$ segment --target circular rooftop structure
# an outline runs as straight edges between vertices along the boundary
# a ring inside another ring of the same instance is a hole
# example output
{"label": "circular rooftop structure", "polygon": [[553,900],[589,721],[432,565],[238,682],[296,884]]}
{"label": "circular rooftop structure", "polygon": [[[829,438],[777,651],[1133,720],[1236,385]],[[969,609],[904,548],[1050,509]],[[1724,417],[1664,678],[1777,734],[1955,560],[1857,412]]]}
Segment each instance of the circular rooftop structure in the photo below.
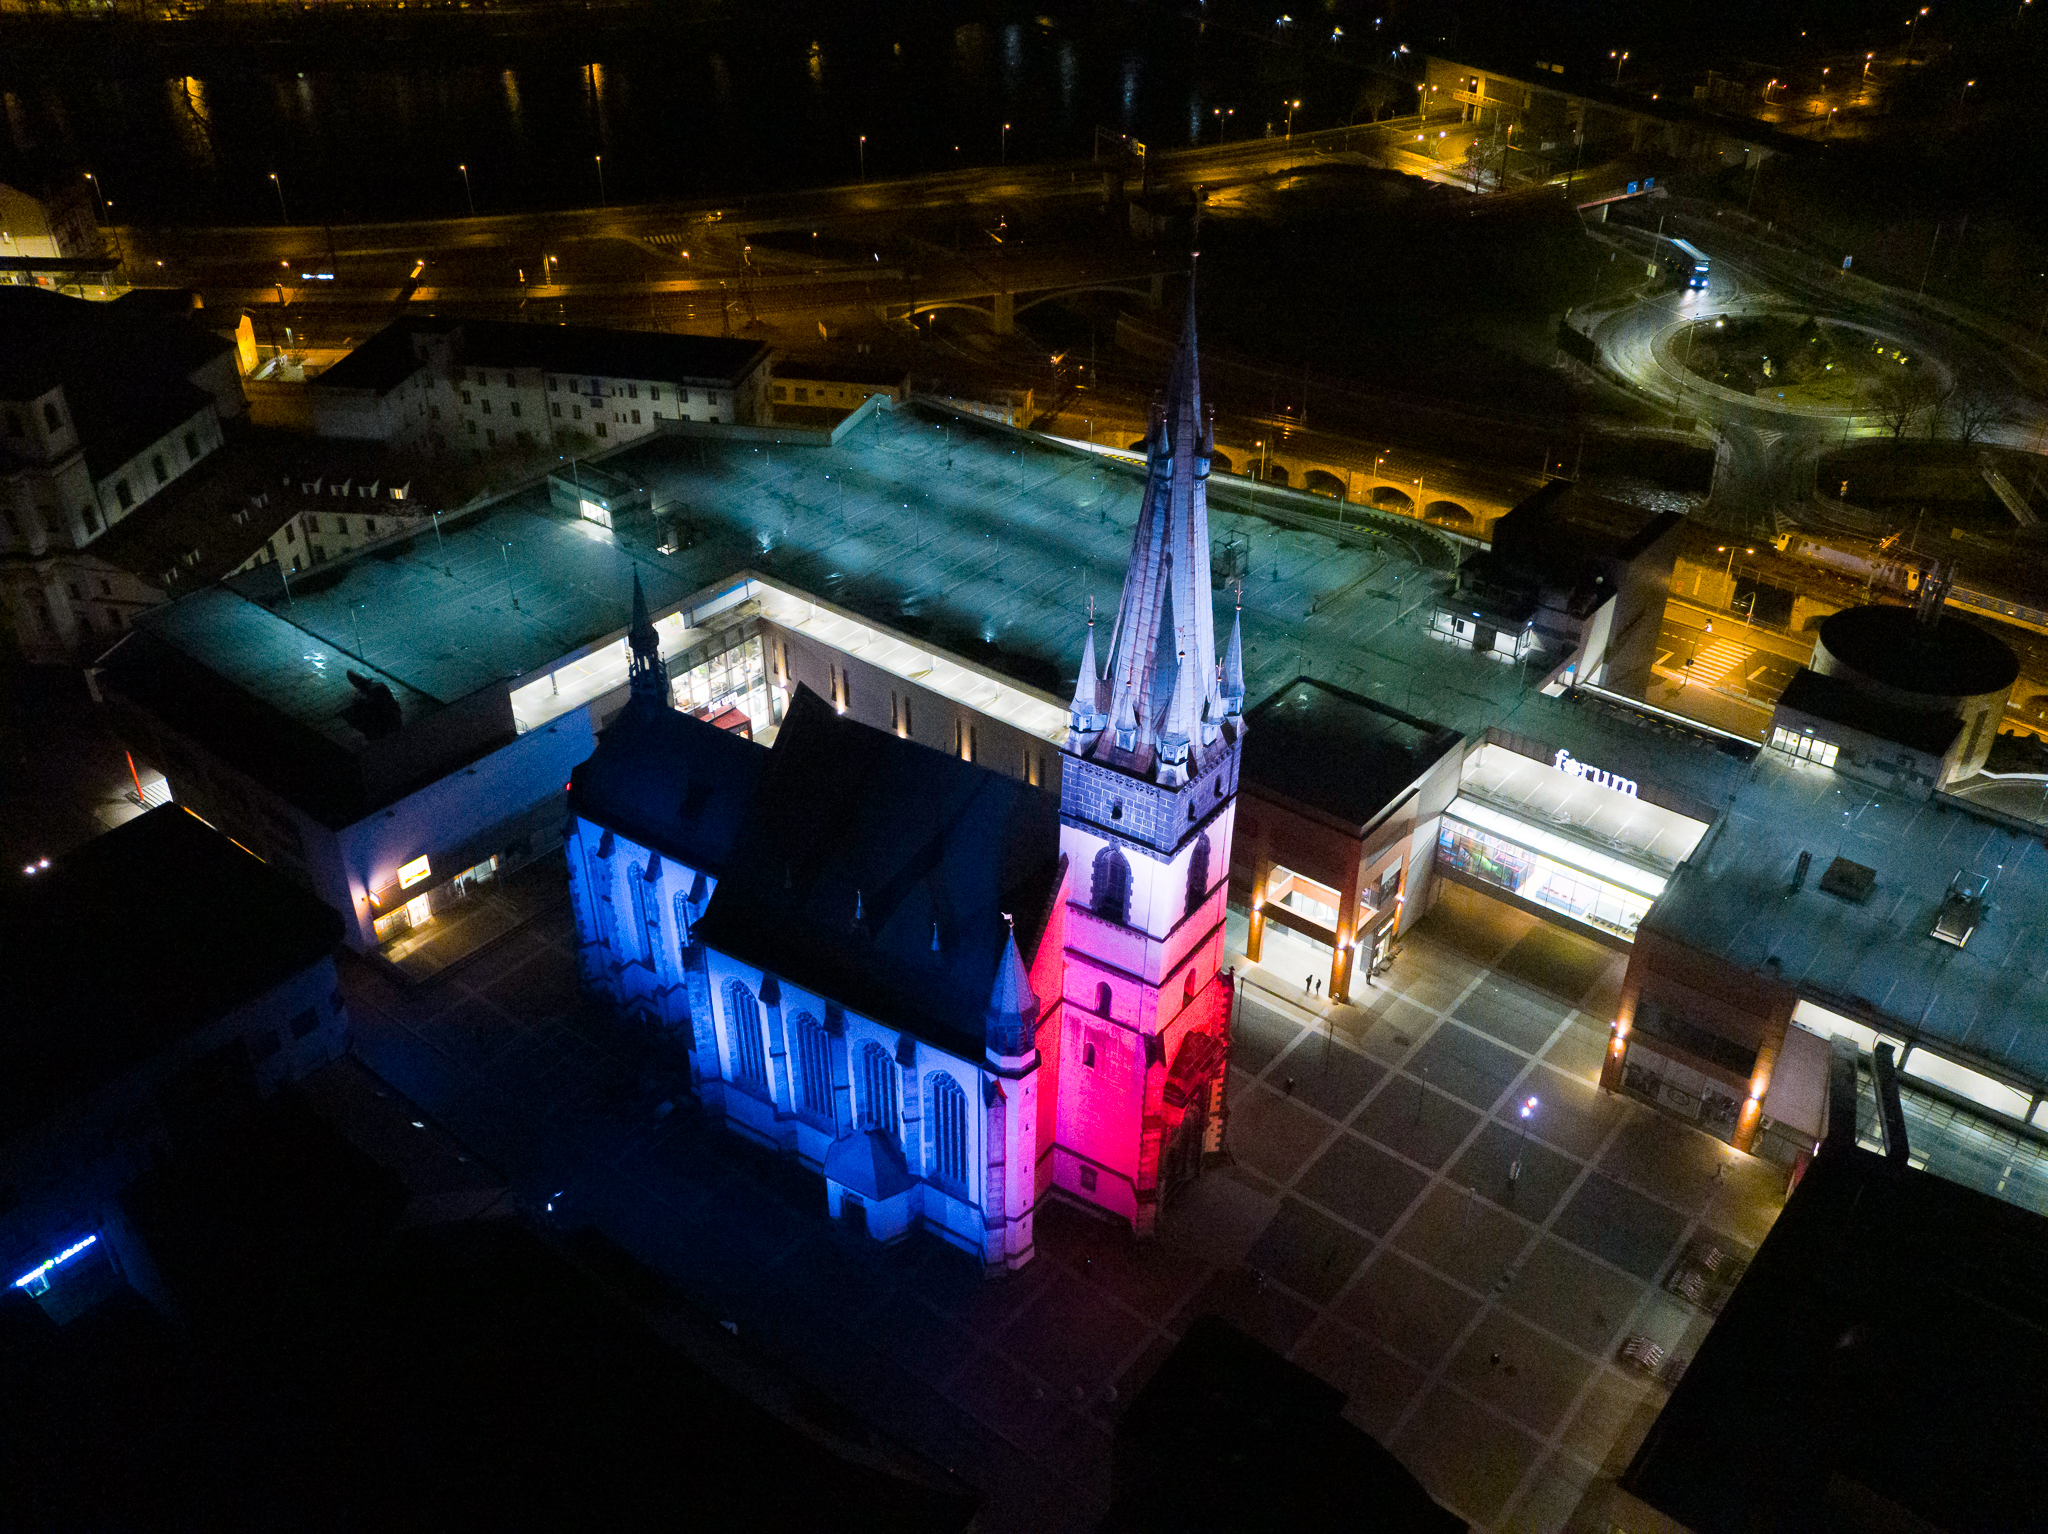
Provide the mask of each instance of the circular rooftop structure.
{"label": "circular rooftop structure", "polygon": [[1924,695],[1930,700],[1975,697],[2004,692],[2018,678],[2019,660],[2006,644],[1983,630],[1945,613],[1934,623],[1922,624],[1910,608],[1870,605],[1844,609],[1824,619],[1818,630],[1821,647],[1838,666],[1900,693]]}

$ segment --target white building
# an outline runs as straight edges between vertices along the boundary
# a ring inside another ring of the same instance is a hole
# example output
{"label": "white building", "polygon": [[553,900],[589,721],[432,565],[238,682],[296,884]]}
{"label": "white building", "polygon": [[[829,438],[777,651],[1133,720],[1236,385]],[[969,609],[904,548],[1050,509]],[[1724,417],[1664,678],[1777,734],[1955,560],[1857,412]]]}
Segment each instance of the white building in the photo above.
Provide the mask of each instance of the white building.
{"label": "white building", "polygon": [[67,651],[77,645],[89,615],[69,587],[63,557],[89,547],[221,447],[223,425],[245,409],[232,347],[153,295],[132,294],[110,303],[90,303],[31,288],[0,287],[0,595],[25,652]]}
{"label": "white building", "polygon": [[471,320],[442,322],[406,319],[388,326],[311,383],[313,428],[319,435],[380,441],[433,453],[485,454],[501,448],[550,446],[578,452],[618,446],[680,422],[752,423],[761,418],[770,352],[760,343],[711,337]]}

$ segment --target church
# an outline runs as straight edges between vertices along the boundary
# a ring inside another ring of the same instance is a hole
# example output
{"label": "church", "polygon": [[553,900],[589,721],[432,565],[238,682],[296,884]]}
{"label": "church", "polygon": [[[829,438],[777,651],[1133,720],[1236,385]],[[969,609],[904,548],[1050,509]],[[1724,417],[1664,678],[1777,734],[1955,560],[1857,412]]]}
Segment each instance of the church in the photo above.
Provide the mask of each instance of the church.
{"label": "church", "polygon": [[921,1227],[975,1254],[990,1271],[1024,1266],[1033,1254],[1033,1211],[1056,1191],[1150,1233],[1163,1202],[1221,1148],[1233,980],[1222,968],[1226,894],[1244,721],[1241,634],[1235,624],[1220,660],[1215,639],[1206,497],[1213,433],[1201,401],[1192,290],[1176,357],[1147,434],[1148,469],[1128,570],[1103,665],[1090,618],[1068,721],[1060,795],[846,717],[815,693],[799,687],[769,748],[674,709],[657,637],[635,579],[629,701],[572,777],[567,851],[584,986],[687,1041],[697,1093],[728,1127],[822,1172],[830,1214],[886,1242]]}

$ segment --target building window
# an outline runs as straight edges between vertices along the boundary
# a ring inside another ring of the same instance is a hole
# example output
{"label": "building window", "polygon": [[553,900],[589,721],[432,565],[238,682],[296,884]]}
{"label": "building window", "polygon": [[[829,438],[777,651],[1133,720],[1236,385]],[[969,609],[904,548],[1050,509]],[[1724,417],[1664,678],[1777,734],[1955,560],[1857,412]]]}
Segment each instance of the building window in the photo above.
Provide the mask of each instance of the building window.
{"label": "building window", "polygon": [[552,405],[552,413],[554,417],[560,418],[564,412],[562,406],[558,401]]}
{"label": "building window", "polygon": [[61,432],[63,428],[62,416],[53,402],[46,402],[43,407],[44,416],[48,430],[52,432]]}
{"label": "building window", "polygon": [[639,960],[650,969],[654,967],[659,935],[659,909],[648,883],[645,867],[636,863],[629,867],[629,883],[638,937]]}
{"label": "building window", "polygon": [[548,379],[548,388],[549,392],[558,392],[559,388],[559,378],[551,375]]}
{"label": "building window", "polygon": [[1114,847],[1104,847],[1097,855],[1093,864],[1090,909],[1099,916],[1128,926],[1131,873],[1129,863],[1120,850]]}
{"label": "building window", "polygon": [[516,380],[513,373],[507,372],[505,376],[505,382],[508,389],[516,387]]}
{"label": "building window", "polygon": [[467,406],[473,403],[472,394],[470,390],[466,389],[462,391],[462,403]]}
{"label": "building window", "polygon": [[765,1059],[759,1008],[754,996],[743,983],[735,979],[727,985],[727,1018],[732,1037],[733,1063],[737,1081],[758,1091],[767,1089]]}
{"label": "building window", "polygon": [[634,409],[630,412],[632,425],[641,425],[641,413],[638,409]]}
{"label": "building window", "polygon": [[661,391],[659,385],[652,385],[650,389],[649,397],[651,401],[659,401],[661,398]]}
{"label": "building window", "polygon": [[679,891],[674,898],[674,915],[679,945],[679,960],[687,962],[687,952],[691,944],[691,925],[688,896],[687,892]]}
{"label": "building window", "polygon": [[794,1020],[793,1031],[799,1075],[798,1091],[802,1110],[818,1118],[829,1120],[832,1116],[829,1043],[822,1025],[809,1012],[800,1012]]}
{"label": "building window", "polygon": [[1190,916],[1199,908],[1208,893],[1209,875],[1210,842],[1204,831],[1198,837],[1191,855],[1187,882],[1185,915]]}
{"label": "building window", "polygon": [[495,446],[496,441],[494,429],[486,429],[485,434],[487,446]]}
{"label": "building window", "polygon": [[1771,746],[1801,760],[1810,761],[1825,767],[1832,767],[1838,758],[1838,746],[1808,734],[1791,732],[1780,725],[1773,729]]}
{"label": "building window", "polygon": [[933,1137],[932,1176],[964,1191],[967,1183],[967,1112],[966,1095],[956,1080],[947,1072],[934,1072],[931,1077],[930,1105]]}
{"label": "building window", "polygon": [[627,387],[627,393],[629,398],[638,399],[637,383],[629,383]]}
{"label": "building window", "polygon": [[600,421],[595,424],[595,432],[597,437],[604,438],[608,436],[606,424]]}
{"label": "building window", "polygon": [[1108,982],[1099,982],[1097,987],[1096,1002],[1096,1010],[1098,1014],[1107,1017],[1111,1015],[1112,1005],[1112,988]]}
{"label": "building window", "polygon": [[882,1129],[893,1136],[899,1133],[899,1118],[897,1100],[897,1066],[887,1051],[878,1043],[870,1042],[863,1047],[860,1059],[861,1116],[860,1127],[867,1129]]}
{"label": "building window", "polygon": [[124,477],[116,482],[116,497],[123,511],[131,510],[136,500]]}
{"label": "building window", "polygon": [[486,397],[482,402],[481,407],[481,413],[487,416],[492,413],[492,402]]}
{"label": "building window", "polygon": [[161,454],[154,454],[151,463],[156,485],[161,488],[167,482],[168,474],[164,458]]}
{"label": "building window", "polygon": [[521,407],[519,401],[514,401],[509,405],[510,414],[515,418],[521,417]]}

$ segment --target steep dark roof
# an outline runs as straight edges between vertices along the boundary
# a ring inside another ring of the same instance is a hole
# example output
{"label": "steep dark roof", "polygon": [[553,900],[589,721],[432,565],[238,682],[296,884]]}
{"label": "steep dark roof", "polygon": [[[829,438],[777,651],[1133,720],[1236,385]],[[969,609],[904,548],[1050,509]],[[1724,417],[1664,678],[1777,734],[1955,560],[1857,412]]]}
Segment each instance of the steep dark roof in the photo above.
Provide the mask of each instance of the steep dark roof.
{"label": "steep dark roof", "polygon": [[1249,792],[1289,801],[1351,827],[1367,827],[1462,738],[1457,732],[1314,679],[1300,676],[1259,705],[1247,717],[1241,779]]}
{"label": "steep dark roof", "polygon": [[342,933],[339,915],[181,808],[165,805],[59,858],[41,875],[10,880],[0,902],[0,930],[6,933],[0,975],[0,1135],[19,1133],[285,980],[332,950]]}
{"label": "steep dark roof", "polygon": [[1892,1529],[2007,1530],[2041,1527],[2042,1379],[2048,1376],[2048,1219],[1861,1149],[1829,1147],[1811,1164],[1621,1480],[1624,1489],[1699,1534],[1762,1530]]}
{"label": "steep dark roof", "polygon": [[416,335],[454,335],[457,364],[484,367],[538,368],[564,374],[695,383],[731,388],[767,359],[768,348],[760,342],[717,337],[468,319],[443,321],[402,319],[386,327],[314,381],[319,387],[368,389],[380,395],[390,391],[423,365],[413,345]]}
{"label": "steep dark roof", "polygon": [[0,285],[0,398],[31,399],[61,384],[89,467],[98,477],[201,411],[210,397],[191,382],[192,374],[230,348],[230,343],[204,329],[176,308],[137,294],[105,305],[62,296],[39,288]]}
{"label": "steep dark roof", "polygon": [[1909,709],[1872,698],[1851,679],[1800,668],[1780,696],[1778,706],[1849,727],[1876,738],[1901,744],[1932,757],[1944,756],[1961,727],[1960,716],[1952,710],[1937,709],[1925,711]]}
{"label": "steep dark roof", "polygon": [[808,688],[797,689],[730,866],[696,931],[713,948],[962,1056],[979,1057],[984,1050],[984,1023],[1007,933],[1004,912],[1014,917],[1018,943],[1028,962],[1045,930],[1059,883],[1058,809],[1052,797],[1017,780],[841,717]]}
{"label": "steep dark roof", "polygon": [[688,865],[723,877],[769,761],[770,752],[750,741],[677,710],[632,700],[602,732],[595,753],[571,773],[570,810]]}

